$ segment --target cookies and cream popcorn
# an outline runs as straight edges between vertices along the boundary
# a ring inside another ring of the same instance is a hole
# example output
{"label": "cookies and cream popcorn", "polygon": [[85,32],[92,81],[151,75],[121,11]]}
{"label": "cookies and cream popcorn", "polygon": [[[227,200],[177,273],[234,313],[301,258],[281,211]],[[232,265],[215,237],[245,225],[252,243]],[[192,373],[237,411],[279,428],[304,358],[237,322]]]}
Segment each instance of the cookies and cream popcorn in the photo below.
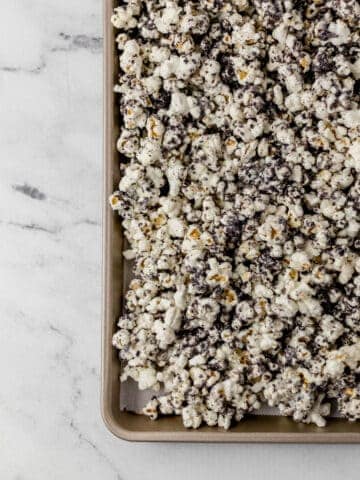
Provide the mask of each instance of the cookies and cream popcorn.
{"label": "cookies and cream popcorn", "polygon": [[118,96],[121,123],[117,148],[120,160],[121,182],[110,198],[111,207],[119,213],[129,246],[123,257],[133,262],[134,276],[126,293],[124,311],[113,339],[123,365],[121,380],[133,378],[141,389],[151,389],[155,394],[142,412],[153,420],[162,415],[180,415],[186,427],[197,428],[204,424],[226,428],[266,404],[299,421],[324,426],[333,404],[340,414],[352,421],[360,418],[360,116],[359,101],[360,55],[360,5],[354,0],[279,0],[204,0],[185,2],[174,0],[124,0],[114,11],[112,22],[118,31],[119,77],[114,90]]}

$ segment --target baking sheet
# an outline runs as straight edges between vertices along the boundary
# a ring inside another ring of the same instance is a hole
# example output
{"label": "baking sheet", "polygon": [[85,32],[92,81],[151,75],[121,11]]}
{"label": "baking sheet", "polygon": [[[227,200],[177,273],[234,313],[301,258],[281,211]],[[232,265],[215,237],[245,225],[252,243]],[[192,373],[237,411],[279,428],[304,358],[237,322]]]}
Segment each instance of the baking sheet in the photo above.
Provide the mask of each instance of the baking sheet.
{"label": "baking sheet", "polygon": [[162,417],[156,422],[149,420],[146,416],[133,414],[119,408],[125,402],[132,410],[138,410],[143,401],[135,385],[120,384],[121,365],[111,341],[121,309],[122,293],[124,289],[124,264],[121,253],[123,249],[123,237],[119,219],[108,206],[108,197],[115,190],[119,180],[119,156],[116,150],[116,141],[119,134],[119,111],[113,90],[119,67],[115,43],[115,33],[109,21],[114,7],[119,5],[118,0],[104,0],[104,127],[104,176],[103,205],[103,301],[102,324],[102,366],[101,411],[104,422],[109,431],[116,436],[129,441],[165,442],[221,442],[254,443],[258,442],[281,443],[360,443],[360,422],[350,423],[342,419],[334,419],[329,421],[326,427],[320,428],[313,425],[300,424],[282,416],[266,414],[255,417],[250,415],[227,431],[221,428],[203,426],[196,430],[185,429],[179,417]]}

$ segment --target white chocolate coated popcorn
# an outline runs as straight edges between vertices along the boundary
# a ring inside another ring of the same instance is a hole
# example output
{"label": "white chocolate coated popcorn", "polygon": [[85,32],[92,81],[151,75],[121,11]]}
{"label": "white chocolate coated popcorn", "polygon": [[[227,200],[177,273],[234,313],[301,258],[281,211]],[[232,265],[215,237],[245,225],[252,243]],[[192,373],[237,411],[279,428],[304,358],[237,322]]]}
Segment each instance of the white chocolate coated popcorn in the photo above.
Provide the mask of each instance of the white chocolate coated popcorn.
{"label": "white chocolate coated popcorn", "polygon": [[134,277],[126,295],[124,312],[112,341],[124,365],[121,379],[133,378],[141,389],[153,389],[155,395],[142,412],[154,420],[162,415],[180,415],[187,428],[197,428],[204,424],[226,428],[265,404],[279,408],[281,414],[291,416],[294,420],[324,426],[333,400],[340,413],[351,421],[360,419],[360,184],[359,35],[360,9],[355,0],[278,0],[204,0],[185,2],[174,0],[124,0],[115,10],[111,21],[116,29],[120,73],[114,90],[118,95],[121,123],[117,148],[120,158],[121,182],[110,198],[111,207],[119,213],[129,246],[123,255],[134,263]]}

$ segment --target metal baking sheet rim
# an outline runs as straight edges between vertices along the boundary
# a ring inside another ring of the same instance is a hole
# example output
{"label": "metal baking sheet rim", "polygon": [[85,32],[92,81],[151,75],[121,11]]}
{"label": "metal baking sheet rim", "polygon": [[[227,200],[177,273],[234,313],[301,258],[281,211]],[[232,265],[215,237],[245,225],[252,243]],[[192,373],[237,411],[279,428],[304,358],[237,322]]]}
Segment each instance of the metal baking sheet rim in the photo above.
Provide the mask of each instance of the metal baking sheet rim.
{"label": "metal baking sheet rim", "polygon": [[123,271],[122,248],[122,234],[119,219],[108,206],[108,197],[119,181],[118,156],[116,152],[116,140],[118,133],[118,121],[113,90],[118,66],[115,45],[115,35],[110,23],[111,10],[117,5],[117,0],[103,0],[104,4],[104,142],[103,207],[103,296],[102,323],[102,364],[101,411],[104,422],[109,431],[119,438],[130,441],[165,442],[205,442],[252,443],[256,442],[277,443],[360,443],[360,422],[351,423],[340,419],[331,419],[326,427],[320,428],[310,425],[299,424],[285,417],[267,416],[250,416],[227,431],[219,428],[203,427],[197,430],[184,429],[180,417],[166,417],[154,422],[143,416],[120,410],[119,402],[121,385],[119,381],[120,363],[110,340],[116,328],[116,321],[120,313],[123,290],[122,275]]}

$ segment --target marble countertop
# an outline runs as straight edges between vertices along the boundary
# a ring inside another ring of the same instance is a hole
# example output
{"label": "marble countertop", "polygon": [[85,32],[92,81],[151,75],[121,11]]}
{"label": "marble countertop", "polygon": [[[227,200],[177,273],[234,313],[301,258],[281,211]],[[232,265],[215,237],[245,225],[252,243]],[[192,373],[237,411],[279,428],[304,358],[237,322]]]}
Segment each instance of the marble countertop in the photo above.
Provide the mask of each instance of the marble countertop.
{"label": "marble countertop", "polygon": [[201,445],[132,444],[116,439],[106,429],[100,417],[99,399],[100,343],[100,320],[102,117],[102,0],[3,0],[0,9],[0,152],[0,313],[1,317],[0,354],[1,387],[0,392],[0,480],[135,480],[196,478],[201,479],[233,478],[256,479],[302,478],[305,473],[307,479],[356,479],[360,463],[357,446]]}

